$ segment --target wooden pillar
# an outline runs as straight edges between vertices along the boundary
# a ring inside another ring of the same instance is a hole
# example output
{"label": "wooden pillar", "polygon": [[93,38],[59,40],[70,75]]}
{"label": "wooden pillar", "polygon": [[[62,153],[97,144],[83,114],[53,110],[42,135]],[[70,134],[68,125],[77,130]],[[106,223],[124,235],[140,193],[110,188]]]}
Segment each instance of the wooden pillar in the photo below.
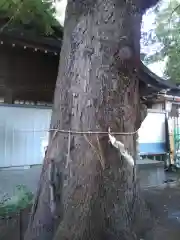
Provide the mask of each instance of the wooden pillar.
{"label": "wooden pillar", "polygon": [[5,103],[12,104],[13,102],[13,98],[12,89],[6,89],[5,93],[4,100]]}

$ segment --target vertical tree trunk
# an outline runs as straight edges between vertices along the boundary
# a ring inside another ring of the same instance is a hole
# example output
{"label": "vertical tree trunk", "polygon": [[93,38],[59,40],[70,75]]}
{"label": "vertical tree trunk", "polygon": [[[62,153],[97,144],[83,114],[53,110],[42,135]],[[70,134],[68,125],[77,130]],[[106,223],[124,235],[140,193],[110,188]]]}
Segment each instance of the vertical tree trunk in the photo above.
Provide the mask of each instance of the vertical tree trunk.
{"label": "vertical tree trunk", "polygon": [[[142,6],[139,0],[126,1],[114,0],[91,0],[75,1],[69,0],[65,24],[64,39],[61,56],[59,75],[57,80],[51,128],[82,131],[107,131],[109,127],[113,132],[134,132],[140,127],[140,104],[138,70],[138,64],[140,60],[140,27],[143,10],[151,5]],[[149,212],[145,210],[145,206],[141,198],[135,179],[134,169],[128,163],[109,142],[108,134],[64,134],[54,131],[51,135],[50,143],[45,160],[40,189],[37,195],[36,206],[33,210],[33,216],[30,222],[28,231],[25,239],[48,240],[52,239],[59,240],[114,239],[139,239],[147,231]],[[52,159],[59,174],[56,178],[56,201],[55,211],[52,215],[49,207],[50,195],[48,177],[48,163]],[[136,135],[126,135],[116,136],[125,146],[132,155],[136,157]],[[53,214],[58,218],[53,219]]]}

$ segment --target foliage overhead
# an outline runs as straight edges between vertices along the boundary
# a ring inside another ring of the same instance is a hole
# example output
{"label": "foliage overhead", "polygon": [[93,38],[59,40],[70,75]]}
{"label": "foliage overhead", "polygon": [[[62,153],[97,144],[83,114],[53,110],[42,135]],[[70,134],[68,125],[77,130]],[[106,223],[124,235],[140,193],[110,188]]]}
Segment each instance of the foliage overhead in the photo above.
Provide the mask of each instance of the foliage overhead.
{"label": "foliage overhead", "polygon": [[168,2],[167,1],[164,7],[158,9],[155,14],[156,14],[154,26],[156,26],[152,30],[148,32],[144,32],[142,35],[143,40],[143,44],[147,46],[148,45],[156,46],[157,50],[155,53],[151,54],[143,55],[144,59],[143,59],[146,64],[152,63],[166,59],[166,65],[164,73],[164,77],[172,78],[170,79],[176,83],[180,83],[180,2],[177,0],[172,0]]}
{"label": "foliage overhead", "polygon": [[25,1],[19,0],[0,0],[0,11],[1,19],[6,19],[6,20],[5,24],[2,24],[1,31],[5,30],[7,28],[22,27],[23,25],[24,29],[32,30],[43,35],[51,35],[53,32],[53,27],[59,26],[59,24],[56,19],[55,16],[55,8],[52,3],[53,0],[23,0]]}

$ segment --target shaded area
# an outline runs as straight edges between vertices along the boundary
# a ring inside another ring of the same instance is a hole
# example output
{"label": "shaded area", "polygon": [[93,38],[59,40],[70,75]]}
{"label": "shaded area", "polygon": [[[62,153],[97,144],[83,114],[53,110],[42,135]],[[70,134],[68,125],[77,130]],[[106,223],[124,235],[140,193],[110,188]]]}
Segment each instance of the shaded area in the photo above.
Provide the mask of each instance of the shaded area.
{"label": "shaded area", "polygon": [[179,240],[180,238],[180,186],[172,186],[174,187],[156,188],[147,188],[149,189],[143,191],[143,194],[148,204],[156,218],[159,225],[155,231],[155,238],[154,240],[158,239],[169,240]]}
{"label": "shaded area", "polygon": [[34,192],[35,194],[38,183],[41,171],[41,166],[39,165],[38,167],[38,165],[28,169],[21,169],[23,168],[17,169],[10,169],[5,170],[5,169],[0,171],[0,200],[2,200],[3,196],[6,195],[11,198],[14,194],[15,188],[17,185],[25,185],[33,194]]}
{"label": "shaded area", "polygon": [[[148,240],[157,240],[161,239],[166,240],[180,240],[180,201],[179,203],[180,195],[180,186],[172,186],[174,187],[157,188],[159,187],[150,188],[143,190],[143,194],[151,210],[155,216],[157,220],[159,225],[155,231],[155,238],[145,239]],[[3,220],[4,219],[0,219],[0,239],[3,240],[8,239],[6,240],[16,239],[18,240],[23,239],[26,227],[27,227],[28,219],[30,210],[30,206],[28,208]]]}

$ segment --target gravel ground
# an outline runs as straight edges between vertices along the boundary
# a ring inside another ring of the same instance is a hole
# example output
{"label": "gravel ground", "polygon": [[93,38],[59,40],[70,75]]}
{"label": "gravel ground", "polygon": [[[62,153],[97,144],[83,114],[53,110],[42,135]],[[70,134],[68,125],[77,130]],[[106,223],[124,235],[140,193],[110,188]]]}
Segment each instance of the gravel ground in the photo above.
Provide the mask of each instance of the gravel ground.
{"label": "gravel ground", "polygon": [[0,172],[0,200],[2,199],[4,195],[8,195],[10,197],[14,196],[16,187],[19,185],[25,185],[29,191],[35,193],[36,191],[40,176],[41,170],[41,166],[37,166],[39,165],[29,168],[25,169],[24,168],[10,169],[1,169]]}
{"label": "gravel ground", "polygon": [[[180,184],[169,188],[167,184],[165,188],[150,188],[143,190],[143,194],[148,204],[151,208],[153,213],[157,219],[159,223],[160,227],[156,228],[156,239],[151,238],[147,240],[180,240]],[[25,184],[30,190],[34,192],[36,188],[39,178],[40,171],[40,167],[36,167],[38,168],[33,168],[25,170],[14,170],[10,172],[8,171],[0,171],[0,194],[6,192],[10,195],[12,195],[15,187],[18,184]],[[176,180],[177,176],[174,174],[168,174],[165,180]]]}
{"label": "gravel ground", "polygon": [[156,232],[156,236],[155,240],[180,240],[180,186],[176,186],[170,187],[167,186],[163,188],[149,188],[148,190],[144,190],[143,193],[148,203],[151,208],[153,213],[158,221],[159,225],[155,231]]}

